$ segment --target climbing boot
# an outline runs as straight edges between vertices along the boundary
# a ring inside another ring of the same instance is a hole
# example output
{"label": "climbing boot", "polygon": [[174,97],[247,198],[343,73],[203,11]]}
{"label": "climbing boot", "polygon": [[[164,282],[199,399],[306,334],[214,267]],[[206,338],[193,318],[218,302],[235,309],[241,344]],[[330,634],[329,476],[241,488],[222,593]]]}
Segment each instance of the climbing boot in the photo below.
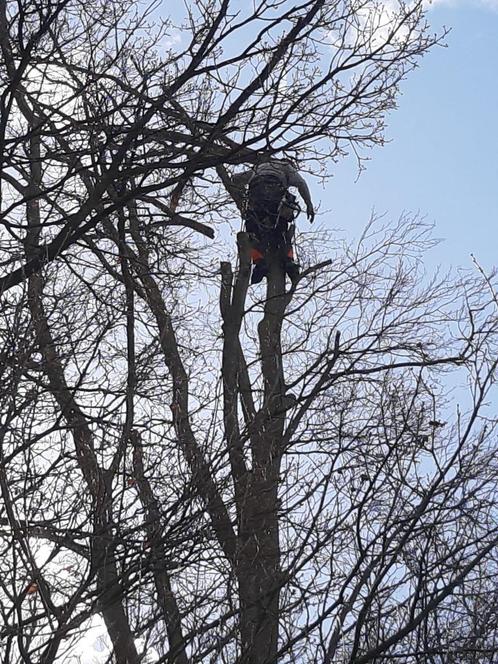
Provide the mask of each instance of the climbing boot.
{"label": "climbing boot", "polygon": [[264,261],[260,261],[254,264],[251,279],[251,284],[257,284],[261,282],[268,274],[268,268]]}
{"label": "climbing boot", "polygon": [[293,286],[296,286],[299,280],[300,272],[300,266],[294,260],[290,259],[286,261],[285,267],[286,273],[289,277]]}

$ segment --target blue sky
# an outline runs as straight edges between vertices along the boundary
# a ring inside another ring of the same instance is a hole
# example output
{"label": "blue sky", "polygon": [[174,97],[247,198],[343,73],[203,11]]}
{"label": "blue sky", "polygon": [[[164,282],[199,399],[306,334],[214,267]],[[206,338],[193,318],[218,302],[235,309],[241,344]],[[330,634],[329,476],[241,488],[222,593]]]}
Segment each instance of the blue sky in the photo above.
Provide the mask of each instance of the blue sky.
{"label": "blue sky", "polygon": [[339,162],[334,178],[322,189],[316,182],[312,184],[316,199],[321,200],[321,208],[329,211],[318,218],[324,227],[344,229],[347,239],[358,235],[368,219],[372,208],[395,219],[404,211],[419,212],[435,225],[435,236],[445,240],[432,253],[430,261],[446,267],[457,266],[471,267],[471,251],[487,270],[498,263],[498,124],[496,115],[498,106],[498,0],[454,0],[435,4],[429,11],[429,19],[435,30],[444,25],[452,30],[446,40],[447,48],[436,48],[422,60],[419,67],[404,82],[398,108],[388,119],[387,137],[391,142],[383,148],[376,148],[370,154],[371,160],[357,182],[357,169],[353,160]]}

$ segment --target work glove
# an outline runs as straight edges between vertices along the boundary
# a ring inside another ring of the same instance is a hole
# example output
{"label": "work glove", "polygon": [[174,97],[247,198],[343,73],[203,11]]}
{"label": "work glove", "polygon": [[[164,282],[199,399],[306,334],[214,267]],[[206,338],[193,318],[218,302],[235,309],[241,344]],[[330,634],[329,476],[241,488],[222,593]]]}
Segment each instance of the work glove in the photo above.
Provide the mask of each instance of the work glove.
{"label": "work glove", "polygon": [[315,217],[315,213],[313,208],[311,205],[307,207],[307,215],[309,222],[309,223],[313,223]]}

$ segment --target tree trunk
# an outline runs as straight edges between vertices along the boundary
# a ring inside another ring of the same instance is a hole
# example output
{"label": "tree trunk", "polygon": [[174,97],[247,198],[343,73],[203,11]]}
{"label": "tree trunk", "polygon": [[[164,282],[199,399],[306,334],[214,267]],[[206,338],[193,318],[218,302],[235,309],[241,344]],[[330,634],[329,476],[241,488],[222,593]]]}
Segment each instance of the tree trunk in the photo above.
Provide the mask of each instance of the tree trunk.
{"label": "tree trunk", "polygon": [[258,328],[264,388],[262,408],[257,415],[256,434],[253,438],[252,447],[253,466],[245,500],[241,510],[239,565],[239,585],[241,608],[241,629],[242,651],[241,661],[245,664],[257,664],[275,662],[278,648],[279,602],[281,583],[278,514],[278,496],[282,443],[285,419],[285,385],[282,362],[281,339],[282,324],[289,297],[285,291],[285,272],[279,256],[275,253],[268,256],[270,267],[264,316]]}

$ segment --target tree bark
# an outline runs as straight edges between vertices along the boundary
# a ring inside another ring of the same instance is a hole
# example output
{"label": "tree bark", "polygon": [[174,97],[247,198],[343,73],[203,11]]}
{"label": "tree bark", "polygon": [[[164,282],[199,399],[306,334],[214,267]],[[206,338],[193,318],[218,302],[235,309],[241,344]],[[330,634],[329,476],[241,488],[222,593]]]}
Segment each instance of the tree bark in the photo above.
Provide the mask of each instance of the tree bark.
{"label": "tree bark", "polygon": [[[93,447],[93,436],[85,416],[65,378],[64,369],[56,347],[43,304],[43,276],[37,272],[28,278],[28,300],[36,341],[43,359],[43,370],[48,379],[50,392],[58,405],[72,435],[80,468],[93,500],[94,532],[91,557],[92,567],[96,577],[100,608],[114,649],[117,664],[138,664],[139,658],[134,642],[132,631],[122,601],[122,592],[114,549],[110,508],[112,476],[106,480],[105,474],[99,466]],[[40,218],[39,202],[34,196],[27,205],[28,230],[24,243],[25,254],[28,261],[39,250]],[[30,186],[36,190],[40,188],[41,170],[40,142],[36,130],[36,117],[32,116],[31,121],[33,134],[30,140],[31,178]],[[56,635],[53,640],[55,645],[61,638]],[[47,654],[54,648],[48,647]]]}
{"label": "tree bark", "polygon": [[269,271],[264,316],[258,328],[264,389],[261,409],[256,415],[254,424],[255,432],[251,439],[252,469],[243,501],[240,507],[241,517],[239,541],[238,577],[239,581],[242,652],[240,662],[244,664],[259,664],[276,661],[278,646],[279,616],[279,601],[281,581],[278,511],[278,497],[282,444],[285,420],[285,382],[282,362],[281,333],[285,310],[290,298],[285,289],[285,274],[283,264],[277,252],[268,255]]}

